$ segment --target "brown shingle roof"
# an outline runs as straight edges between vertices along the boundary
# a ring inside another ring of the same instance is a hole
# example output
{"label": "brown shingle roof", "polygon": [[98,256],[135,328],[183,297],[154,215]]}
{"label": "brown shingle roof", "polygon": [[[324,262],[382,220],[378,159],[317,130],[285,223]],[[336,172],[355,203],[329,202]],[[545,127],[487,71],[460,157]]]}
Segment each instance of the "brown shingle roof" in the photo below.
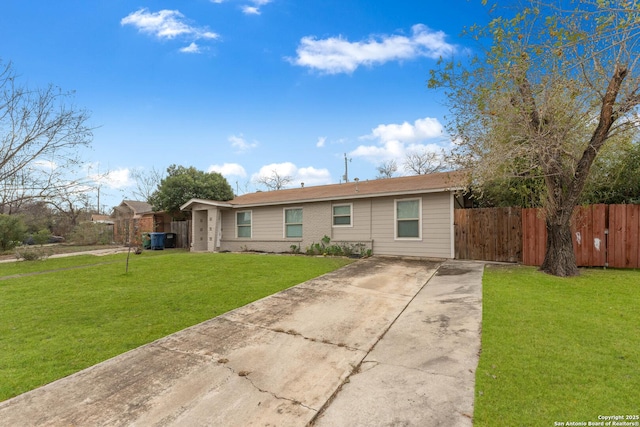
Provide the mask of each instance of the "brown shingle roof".
{"label": "brown shingle roof", "polygon": [[292,203],[299,203],[311,201],[332,200],[360,198],[412,194],[460,189],[466,185],[467,173],[463,171],[456,171],[422,175],[345,183],[301,188],[251,193],[239,196],[227,202],[234,207]]}

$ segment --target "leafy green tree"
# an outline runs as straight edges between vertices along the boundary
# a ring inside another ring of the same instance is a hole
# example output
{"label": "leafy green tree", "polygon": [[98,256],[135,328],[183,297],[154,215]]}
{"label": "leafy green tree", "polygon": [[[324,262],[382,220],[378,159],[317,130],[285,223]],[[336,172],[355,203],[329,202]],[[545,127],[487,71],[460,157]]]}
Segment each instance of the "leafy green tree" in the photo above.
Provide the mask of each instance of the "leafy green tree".
{"label": "leafy green tree", "polygon": [[[612,138],[603,148],[593,163],[579,203],[584,205],[593,204],[640,204],[640,143],[626,135],[624,138]],[[474,206],[481,207],[503,207],[516,206],[526,208],[538,208],[543,206],[546,195],[545,181],[539,171],[533,178],[528,176],[501,178],[485,182],[477,188],[473,188]]]}
{"label": "leafy green tree", "polygon": [[582,197],[582,203],[587,204],[603,203],[608,204],[640,204],[640,143],[625,138],[605,147],[594,163]]}
{"label": "leafy green tree", "polygon": [[497,179],[484,182],[481,187],[472,189],[471,193],[475,207],[509,207],[538,208],[542,206],[544,202],[545,192],[543,179],[539,177],[532,178],[528,177],[518,177],[514,178]]}
{"label": "leafy green tree", "polygon": [[547,244],[542,270],[557,276],[578,275],[572,243],[570,223],[574,207],[578,204],[596,157],[611,138],[628,132],[637,126],[640,83],[636,67],[640,46],[640,3],[626,0],[524,0],[517,10],[494,6],[491,13],[500,13],[484,27],[473,27],[468,32],[481,44],[488,41],[484,52],[467,62],[442,61],[439,68],[432,71],[428,86],[446,89],[452,116],[447,128],[458,143],[452,160],[472,171],[474,184],[517,177],[540,178],[544,181],[543,206],[546,214]]}
{"label": "leafy green tree", "polygon": [[26,231],[26,227],[21,217],[13,215],[0,214],[0,250],[4,251],[12,249],[23,240]]}
{"label": "leafy green tree", "polygon": [[227,180],[219,173],[215,172],[206,173],[193,167],[187,167],[172,165],[167,168],[167,176],[161,180],[157,190],[151,195],[150,202],[154,210],[167,212],[175,218],[181,218],[183,215],[179,207],[193,198],[222,201],[231,200],[234,196],[233,191]]}

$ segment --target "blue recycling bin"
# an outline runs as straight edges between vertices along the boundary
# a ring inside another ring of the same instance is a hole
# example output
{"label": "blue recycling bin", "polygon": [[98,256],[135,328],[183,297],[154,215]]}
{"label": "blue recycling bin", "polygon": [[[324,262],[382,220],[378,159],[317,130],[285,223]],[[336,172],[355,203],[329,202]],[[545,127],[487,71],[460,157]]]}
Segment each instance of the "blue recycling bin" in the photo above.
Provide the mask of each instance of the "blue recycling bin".
{"label": "blue recycling bin", "polygon": [[165,241],[165,233],[155,232],[151,233],[150,232],[151,242],[151,250],[162,250],[164,249]]}

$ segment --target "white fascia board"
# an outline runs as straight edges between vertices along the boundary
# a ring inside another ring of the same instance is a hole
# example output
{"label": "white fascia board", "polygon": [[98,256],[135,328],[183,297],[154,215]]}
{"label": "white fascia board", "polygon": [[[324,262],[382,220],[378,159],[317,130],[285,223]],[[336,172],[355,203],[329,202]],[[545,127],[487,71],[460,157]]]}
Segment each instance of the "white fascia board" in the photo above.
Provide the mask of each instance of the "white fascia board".
{"label": "white fascia board", "polygon": [[217,201],[202,199],[191,199],[180,207],[180,211],[187,210],[191,210],[194,204],[202,204],[207,206],[220,207],[229,208],[233,206],[226,202]]}

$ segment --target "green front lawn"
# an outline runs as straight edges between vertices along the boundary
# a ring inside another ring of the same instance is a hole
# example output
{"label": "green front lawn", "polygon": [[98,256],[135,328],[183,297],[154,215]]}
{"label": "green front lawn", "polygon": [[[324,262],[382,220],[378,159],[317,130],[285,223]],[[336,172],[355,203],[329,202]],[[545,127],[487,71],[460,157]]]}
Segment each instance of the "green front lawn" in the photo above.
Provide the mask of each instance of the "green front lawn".
{"label": "green front lawn", "polygon": [[580,278],[559,278],[540,273],[534,268],[517,266],[511,267],[487,266],[483,280],[483,305],[482,350],[476,378],[474,426],[552,426],[570,422],[599,422],[598,416],[625,415],[640,415],[640,270],[583,269]]}
{"label": "green front lawn", "polygon": [[[146,251],[141,255],[130,255],[129,272],[125,274],[126,253],[101,257],[84,256],[0,265],[0,401],[60,378],[144,344],[348,264],[349,260],[342,258],[239,254],[197,254],[175,251]],[[1,280],[7,276],[26,273],[24,277]]]}

